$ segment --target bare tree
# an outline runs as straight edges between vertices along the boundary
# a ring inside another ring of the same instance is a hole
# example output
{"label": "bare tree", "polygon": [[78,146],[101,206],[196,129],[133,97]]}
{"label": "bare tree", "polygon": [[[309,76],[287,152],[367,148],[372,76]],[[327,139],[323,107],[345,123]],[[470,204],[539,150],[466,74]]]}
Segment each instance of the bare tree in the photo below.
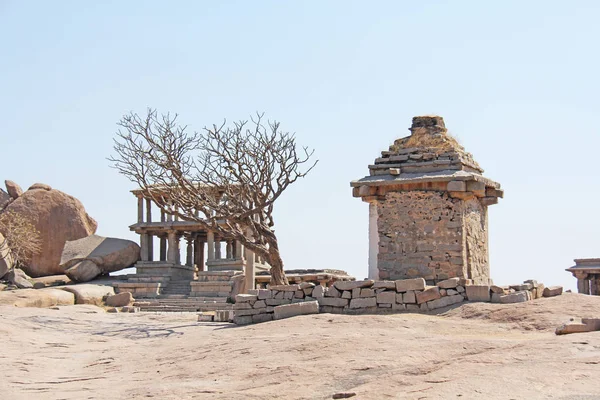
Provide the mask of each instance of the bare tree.
{"label": "bare tree", "polygon": [[38,254],[41,250],[41,240],[39,234],[34,225],[21,215],[12,211],[0,212],[0,232],[4,237],[3,241],[0,240],[0,254],[5,254],[12,259],[13,265],[19,268],[28,263],[34,255]]}
{"label": "bare tree", "polygon": [[148,109],[145,118],[133,113],[124,116],[118,123],[120,127],[114,145],[115,155],[109,158],[115,168],[139,186],[160,209],[184,220],[193,221],[223,236],[237,240],[266,260],[271,267],[271,285],[287,284],[277,238],[273,229],[274,224],[273,215],[274,203],[289,186],[312,170],[318,161],[311,161],[314,150],[298,149],[294,135],[281,130],[279,122],[264,122],[263,114],[258,114],[249,121],[235,122],[232,127],[226,127],[226,123],[205,128],[200,132],[188,132],[187,127],[177,124],[177,115],[164,114],[159,116],[155,109]]}

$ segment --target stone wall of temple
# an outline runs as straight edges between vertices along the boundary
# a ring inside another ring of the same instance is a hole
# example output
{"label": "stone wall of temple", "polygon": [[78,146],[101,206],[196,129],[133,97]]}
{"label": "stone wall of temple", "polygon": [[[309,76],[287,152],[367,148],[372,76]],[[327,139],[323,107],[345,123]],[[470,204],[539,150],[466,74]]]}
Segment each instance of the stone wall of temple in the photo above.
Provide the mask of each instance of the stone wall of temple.
{"label": "stone wall of temple", "polygon": [[450,197],[447,192],[437,191],[388,192],[384,201],[378,201],[378,223],[379,241],[378,266],[380,279],[405,279],[421,277],[432,283],[454,277],[473,279],[474,283],[489,284],[489,266],[488,262],[486,208],[476,199],[463,200]]}
{"label": "stone wall of temple", "polygon": [[464,236],[466,248],[466,266],[467,278],[472,279],[475,284],[485,284],[489,283],[490,273],[489,263],[487,221],[487,207],[482,206],[479,200],[475,199],[471,199],[462,202],[463,215],[462,218],[464,226]]}

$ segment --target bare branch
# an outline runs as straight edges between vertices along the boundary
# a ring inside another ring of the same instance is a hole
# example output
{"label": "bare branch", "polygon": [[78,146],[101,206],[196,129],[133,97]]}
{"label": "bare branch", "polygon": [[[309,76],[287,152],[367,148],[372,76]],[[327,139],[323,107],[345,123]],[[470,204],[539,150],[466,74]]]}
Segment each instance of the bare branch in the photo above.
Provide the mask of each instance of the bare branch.
{"label": "bare branch", "polygon": [[164,114],[160,115],[153,109],[148,109],[144,119],[133,112],[125,116],[117,123],[120,128],[114,141],[114,155],[109,158],[115,168],[141,188],[161,210],[185,220],[193,221],[224,236],[238,240],[266,260],[272,266],[272,277],[278,276],[278,284],[286,280],[276,238],[272,228],[274,224],[273,215],[274,203],[291,184],[304,177],[315,167],[317,161],[312,161],[314,151],[303,148],[298,153],[295,135],[282,131],[278,121],[264,121],[264,114],[258,113],[247,121],[236,121],[230,128],[225,123],[204,128],[201,132],[188,132],[187,127],[177,124],[177,115]]}

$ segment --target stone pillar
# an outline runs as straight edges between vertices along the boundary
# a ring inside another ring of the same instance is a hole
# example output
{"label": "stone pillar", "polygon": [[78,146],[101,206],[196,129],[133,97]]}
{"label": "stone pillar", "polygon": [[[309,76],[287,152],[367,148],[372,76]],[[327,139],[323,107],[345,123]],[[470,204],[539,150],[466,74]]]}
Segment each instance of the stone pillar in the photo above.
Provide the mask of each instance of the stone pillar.
{"label": "stone pillar", "polygon": [[245,250],[245,260],[246,258],[245,267],[245,285],[247,290],[255,289],[255,263],[254,261],[255,257],[254,252],[246,247]]}
{"label": "stone pillar", "polygon": [[187,242],[186,257],[186,265],[190,267],[194,267],[194,256],[193,243],[193,239],[192,237],[188,237],[187,239],[186,237]]}
{"label": "stone pillar", "polygon": [[219,240],[215,240],[215,246],[214,244],[215,254],[215,259],[221,259],[221,241]]}
{"label": "stone pillar", "polygon": [[233,245],[231,240],[227,240],[226,243],[226,259],[233,259]]}
{"label": "stone pillar", "polygon": [[148,256],[149,255],[148,248],[148,234],[144,233],[143,233],[141,234],[140,235],[140,245],[141,249],[140,253],[141,261],[145,262],[149,261]]}
{"label": "stone pillar", "polygon": [[194,246],[194,263],[198,271],[205,271],[204,258],[204,241],[198,236],[196,236]]}
{"label": "stone pillar", "polygon": [[243,247],[242,243],[238,240],[236,240],[235,243],[235,248],[234,257],[237,259],[242,259],[244,258]]}
{"label": "stone pillar", "polygon": [[179,218],[177,214],[178,210],[178,207],[175,207],[174,212],[175,210],[175,215],[174,219],[175,221],[179,221]]}
{"label": "stone pillar", "polygon": [[368,278],[371,279],[378,280],[379,278],[378,262],[379,244],[378,221],[378,215],[377,204],[374,200],[369,203],[369,242],[368,265]]}
{"label": "stone pillar", "polygon": [[146,242],[147,250],[147,261],[153,261],[154,257],[153,256],[153,235],[151,234],[147,234],[147,240],[146,238],[147,244]]}
{"label": "stone pillar", "polygon": [[207,261],[211,261],[215,259],[215,247],[214,234],[212,231],[208,231],[207,234],[207,248],[208,250]]}
{"label": "stone pillar", "polygon": [[152,203],[151,199],[146,199],[146,223],[151,223],[152,221]]}
{"label": "stone pillar", "polygon": [[166,222],[166,216],[165,211],[161,209],[161,222]]}
{"label": "stone pillar", "polygon": [[598,275],[592,275],[590,276],[589,285],[589,294],[592,295],[600,295],[600,283],[598,277]]}
{"label": "stone pillar", "polygon": [[160,238],[160,261],[166,261],[167,259],[167,239],[165,235],[161,235]]}
{"label": "stone pillar", "polygon": [[180,246],[180,242],[182,235],[176,235],[176,262],[177,264],[181,264],[181,255]]}
{"label": "stone pillar", "polygon": [[143,223],[144,205],[144,200],[142,196],[140,195],[138,195],[138,223]]}
{"label": "stone pillar", "polygon": [[168,243],[167,262],[173,264],[177,263],[177,254],[179,249],[178,248],[177,237],[174,231],[170,231],[168,234]]}

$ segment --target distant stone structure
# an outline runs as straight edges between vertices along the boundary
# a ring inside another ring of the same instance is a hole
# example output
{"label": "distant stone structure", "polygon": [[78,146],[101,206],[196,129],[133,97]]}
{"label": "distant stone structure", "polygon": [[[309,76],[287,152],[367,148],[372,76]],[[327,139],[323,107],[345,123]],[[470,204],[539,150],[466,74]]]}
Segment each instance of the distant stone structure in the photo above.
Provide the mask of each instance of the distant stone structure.
{"label": "distant stone structure", "polygon": [[455,276],[469,281],[474,284],[490,284],[490,275],[488,245],[488,206],[497,203],[503,196],[500,184],[484,177],[482,169],[473,158],[447,131],[442,116],[419,116],[413,118],[410,136],[396,140],[369,168],[370,175],[352,182],[353,195],[369,203],[369,279],[406,279],[422,277],[431,285]]}
{"label": "distant stone structure", "polygon": [[600,258],[593,259],[574,259],[576,265],[565,270],[571,272],[576,279],[577,277],[577,287],[579,293],[593,295],[600,295]]}

